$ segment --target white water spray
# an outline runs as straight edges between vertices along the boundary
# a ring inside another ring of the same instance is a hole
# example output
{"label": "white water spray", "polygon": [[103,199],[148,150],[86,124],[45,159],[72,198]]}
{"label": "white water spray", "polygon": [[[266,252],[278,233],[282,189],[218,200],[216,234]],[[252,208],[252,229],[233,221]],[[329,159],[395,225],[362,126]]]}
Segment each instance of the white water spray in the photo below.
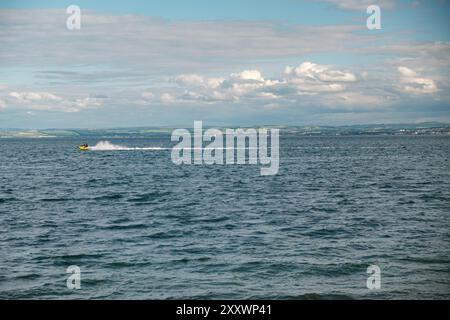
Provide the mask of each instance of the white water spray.
{"label": "white water spray", "polygon": [[169,148],[155,147],[129,147],[118,145],[112,144],[111,142],[107,141],[100,141],[95,146],[91,146],[90,145],[89,150],[96,151],[120,151],[141,150],[166,150]]}

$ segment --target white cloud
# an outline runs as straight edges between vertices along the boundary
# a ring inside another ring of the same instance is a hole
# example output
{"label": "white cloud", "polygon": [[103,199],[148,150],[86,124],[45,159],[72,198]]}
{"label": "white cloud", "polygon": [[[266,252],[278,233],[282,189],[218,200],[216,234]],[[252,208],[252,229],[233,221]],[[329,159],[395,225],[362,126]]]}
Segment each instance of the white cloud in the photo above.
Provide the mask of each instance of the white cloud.
{"label": "white cloud", "polygon": [[327,92],[336,92],[345,90],[347,83],[356,82],[356,76],[350,72],[333,69],[329,66],[315,64],[311,62],[305,62],[296,67],[287,66],[283,73],[287,83],[293,85],[301,95],[322,93]]}
{"label": "white cloud", "polygon": [[[195,74],[176,76],[175,80],[180,86],[183,92],[181,93],[174,89],[169,93],[163,93],[158,101],[164,104],[170,104],[196,101],[200,103],[226,102],[230,103],[241,102],[249,102],[267,104],[267,101],[284,99],[290,103],[301,100],[304,96],[335,93],[345,91],[348,85],[356,82],[356,76],[349,71],[339,70],[329,66],[321,65],[310,62],[305,62],[296,67],[286,67],[280,78],[270,79],[265,78],[260,70],[253,69],[231,74],[228,78],[214,77],[210,78]],[[142,93],[143,97],[147,93]]]}
{"label": "white cloud", "polygon": [[417,73],[411,69],[410,69],[406,67],[400,66],[399,65],[398,70],[403,78],[408,79],[409,77],[409,79],[413,78],[417,76]]}
{"label": "white cloud", "polygon": [[6,100],[4,108],[11,108],[31,110],[44,111],[78,112],[84,109],[94,107],[99,107],[103,105],[103,100],[105,99],[92,97],[72,98],[64,98],[49,92],[33,92],[27,91],[19,92],[15,91],[9,93],[5,98]]}
{"label": "white cloud", "polygon": [[378,5],[382,9],[391,9],[395,7],[397,1],[391,0],[317,0],[315,1],[327,2],[345,10],[355,10],[364,11],[368,6],[373,5]]}
{"label": "white cloud", "polygon": [[240,73],[231,75],[231,78],[242,80],[254,80],[260,82],[264,82],[264,78],[262,76],[260,71],[256,70],[245,70]]}
{"label": "white cloud", "polygon": [[8,95],[22,102],[41,101],[59,101],[63,99],[53,94],[46,92],[12,92]]}
{"label": "white cloud", "polygon": [[175,77],[175,81],[180,84],[184,85],[193,86],[197,86],[204,85],[204,79],[202,76],[195,74],[190,74],[186,75],[179,75]]}
{"label": "white cloud", "polygon": [[160,101],[165,104],[170,104],[176,102],[177,98],[172,95],[168,93],[163,93],[160,98]]}
{"label": "white cloud", "polygon": [[219,77],[214,77],[210,78],[207,78],[206,81],[206,85],[208,88],[215,89],[219,87],[224,81],[226,79]]}
{"label": "white cloud", "polygon": [[211,79],[201,75],[183,75],[176,77],[179,88],[172,88],[166,93],[160,93],[158,101],[163,104],[180,105],[187,104],[230,104],[259,106],[268,109],[277,109],[285,107],[323,107],[335,110],[362,110],[382,109],[390,106],[402,100],[402,96],[393,90],[400,84],[398,92],[412,94],[432,93],[437,91],[437,87],[432,79],[421,77],[412,69],[405,67],[398,67],[400,79],[392,74],[392,82],[378,81],[376,72],[369,77],[369,72],[364,71],[359,78],[352,71],[306,61],[295,67],[287,66],[278,78],[266,78],[260,70],[253,69],[231,74],[225,78],[219,78],[215,86],[206,85]]}
{"label": "white cloud", "polygon": [[79,109],[82,109],[92,107],[98,107],[102,105],[102,103],[101,99],[87,97],[85,98],[77,98],[75,101],[74,106]]}
{"label": "white cloud", "polygon": [[225,79],[220,77],[216,77],[206,78],[200,75],[196,74],[181,74],[183,75],[179,75],[174,78],[175,82],[182,86],[199,87],[204,87],[212,89],[214,89],[218,87],[222,84]]}
{"label": "white cloud", "polygon": [[355,75],[351,73],[337,70],[332,70],[327,66],[323,65],[319,65],[309,62],[303,62],[299,67],[293,68],[289,66],[285,68],[284,74],[289,77],[308,79],[317,81],[330,82],[352,82],[356,81]]}
{"label": "white cloud", "polygon": [[420,77],[415,71],[409,68],[403,66],[399,66],[398,71],[400,74],[400,83],[399,90],[411,94],[418,95],[422,94],[433,93],[437,91],[438,89],[435,83],[432,79]]}

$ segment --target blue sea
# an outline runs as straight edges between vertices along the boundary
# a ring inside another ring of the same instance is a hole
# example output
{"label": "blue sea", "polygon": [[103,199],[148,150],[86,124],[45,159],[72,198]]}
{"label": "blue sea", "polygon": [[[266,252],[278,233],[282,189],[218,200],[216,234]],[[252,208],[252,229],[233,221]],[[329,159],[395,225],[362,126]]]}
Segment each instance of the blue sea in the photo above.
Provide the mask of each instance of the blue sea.
{"label": "blue sea", "polygon": [[[78,151],[77,144],[97,145],[104,137],[75,138],[0,139],[0,298],[11,299],[367,299],[450,299],[450,137],[416,136],[354,136],[308,137],[280,132],[280,166],[278,175],[260,176],[260,165],[175,165],[170,158],[172,143],[169,135],[159,134],[134,138],[107,138],[110,145],[127,147],[98,151]],[[375,264],[381,269],[381,289],[369,290],[366,285],[367,267]],[[81,271],[81,289],[68,289],[66,269],[72,265],[79,266]]]}

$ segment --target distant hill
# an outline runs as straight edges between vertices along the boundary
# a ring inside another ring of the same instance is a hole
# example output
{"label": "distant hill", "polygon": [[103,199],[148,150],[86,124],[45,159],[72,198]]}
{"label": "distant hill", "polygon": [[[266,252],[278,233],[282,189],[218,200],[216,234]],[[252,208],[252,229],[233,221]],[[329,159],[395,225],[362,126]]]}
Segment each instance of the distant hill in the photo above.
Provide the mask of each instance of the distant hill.
{"label": "distant hill", "polygon": [[[434,122],[425,122],[427,123],[409,124],[386,124],[364,125],[332,126],[294,126],[266,125],[260,127],[265,127],[280,128],[284,134],[299,134],[309,136],[313,136],[322,135],[327,136],[331,135],[335,136],[344,135],[450,135],[450,124],[446,124]],[[137,127],[135,128],[88,129],[52,129],[38,130],[30,129],[26,130],[22,129],[0,129],[0,138],[47,138],[70,137],[87,137],[91,136],[100,137],[138,137],[153,136],[157,134],[170,134],[176,127]]]}

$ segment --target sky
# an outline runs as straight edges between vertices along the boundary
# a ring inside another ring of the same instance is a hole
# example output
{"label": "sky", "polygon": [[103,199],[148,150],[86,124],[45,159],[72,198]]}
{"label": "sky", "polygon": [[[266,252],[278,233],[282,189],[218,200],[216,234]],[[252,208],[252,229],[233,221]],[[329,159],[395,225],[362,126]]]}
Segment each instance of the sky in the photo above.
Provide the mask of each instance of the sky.
{"label": "sky", "polygon": [[[411,1],[393,0],[290,0],[264,1],[248,0],[208,1],[204,0],[174,1],[110,1],[98,0],[78,1],[0,0],[0,128],[93,128],[155,126],[192,126],[194,120],[202,120],[205,125],[332,125],[437,122],[450,123],[450,0]],[[381,11],[381,30],[369,30],[366,25],[367,6],[377,4]],[[81,10],[81,29],[69,30],[65,24],[69,16],[65,8],[76,4]]]}

